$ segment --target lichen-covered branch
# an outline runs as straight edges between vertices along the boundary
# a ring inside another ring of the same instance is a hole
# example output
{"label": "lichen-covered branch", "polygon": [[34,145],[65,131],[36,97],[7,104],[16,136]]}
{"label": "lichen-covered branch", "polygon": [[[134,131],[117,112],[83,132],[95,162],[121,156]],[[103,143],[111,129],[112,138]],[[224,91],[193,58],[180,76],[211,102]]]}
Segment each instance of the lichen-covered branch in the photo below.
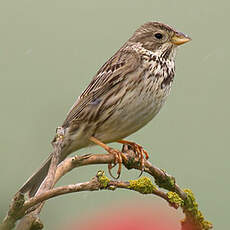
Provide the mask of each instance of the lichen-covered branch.
{"label": "lichen-covered branch", "polygon": [[[52,189],[34,197],[25,202],[23,206],[23,209],[27,210],[28,209],[39,203],[54,197],[65,194],[69,193],[87,191],[93,191],[103,189],[110,190],[114,190],[118,188],[126,189],[135,191],[139,192],[143,194],[153,194],[161,197],[167,201],[171,203],[169,198],[167,194],[162,191],[158,190],[157,187],[152,184],[151,180],[147,177],[142,177],[136,180],[131,180],[126,182],[120,181],[109,180],[109,178],[105,176],[104,172],[102,171],[98,171],[97,175],[91,180],[87,182],[68,185],[55,188]],[[174,202],[172,202],[172,205],[174,205]],[[177,207],[179,206],[174,206]]]}
{"label": "lichen-covered branch", "polygon": [[[172,207],[176,208],[181,207],[185,214],[185,218],[182,222],[182,230],[207,230],[212,228],[211,223],[205,220],[202,214],[198,209],[197,203],[191,191],[187,189],[183,190],[176,183],[175,178],[166,173],[165,171],[154,166],[149,161],[145,160],[144,163],[144,171],[152,176],[155,180],[156,185],[153,184],[150,178],[146,177],[141,177],[136,180],[132,180],[124,182],[111,180],[105,176],[104,172],[100,171],[97,174],[93,179],[87,182],[64,186],[56,188],[44,189],[41,193],[41,191],[35,196],[25,201],[23,194],[16,194],[9,211],[0,228],[0,230],[8,230],[13,229],[15,222],[24,216],[25,220],[23,224],[21,221],[17,227],[17,230],[24,229],[22,230],[42,229],[43,227],[38,215],[40,213],[43,203],[50,198],[69,193],[75,192],[101,190],[102,189],[106,190],[125,189],[136,191],[142,194],[152,194],[160,197],[167,201]],[[56,184],[59,179],[72,170],[79,167],[94,164],[106,164],[113,163],[115,159],[112,154],[88,154],[83,156],[79,156],[69,157],[59,164],[56,170],[55,177],[53,177],[53,184]],[[123,159],[123,165],[128,169],[140,169],[140,161],[131,146],[124,145],[122,151],[125,155],[125,159]],[[165,188],[168,192],[163,191],[159,188]],[[26,213],[30,210],[29,214]]]}

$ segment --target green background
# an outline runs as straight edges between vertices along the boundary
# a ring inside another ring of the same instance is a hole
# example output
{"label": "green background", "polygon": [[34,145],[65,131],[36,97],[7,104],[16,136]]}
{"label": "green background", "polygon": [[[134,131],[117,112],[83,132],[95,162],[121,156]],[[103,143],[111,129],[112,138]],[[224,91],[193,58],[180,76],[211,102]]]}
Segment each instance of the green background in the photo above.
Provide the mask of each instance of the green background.
{"label": "green background", "polygon": [[[101,65],[126,41],[137,27],[147,21],[162,21],[191,36],[193,41],[179,48],[176,63],[176,77],[171,94],[165,106],[157,117],[145,127],[128,138],[142,144],[150,154],[150,159],[155,165],[165,169],[176,178],[179,186],[192,188],[203,212],[208,219],[213,222],[215,229],[227,229],[229,216],[230,192],[229,177],[229,120],[230,114],[229,101],[230,97],[229,88],[230,83],[229,66],[230,55],[229,44],[229,11],[230,5],[228,1],[146,1],[118,1],[36,0],[23,0],[17,1],[1,0],[0,5],[0,118],[0,141],[1,145],[0,178],[1,185],[0,194],[0,220],[5,214],[12,197],[19,187],[41,164],[51,150],[50,142],[54,135],[56,127],[62,123],[70,107]],[[106,206],[112,201],[118,201],[130,198],[137,199],[150,199],[159,204],[168,208],[166,202],[152,197],[140,198],[139,194],[123,191],[117,191],[113,193],[107,192],[72,194],[50,200],[46,205],[42,213],[42,218],[47,229],[54,229],[73,218],[80,219],[82,215],[93,212],[100,206]],[[85,181],[94,176],[97,170],[102,168],[106,170],[106,166],[93,166],[75,170],[59,183],[62,184],[74,183],[78,181]],[[122,179],[137,178],[138,172],[122,171]],[[80,154],[103,151],[98,148],[80,150]]]}

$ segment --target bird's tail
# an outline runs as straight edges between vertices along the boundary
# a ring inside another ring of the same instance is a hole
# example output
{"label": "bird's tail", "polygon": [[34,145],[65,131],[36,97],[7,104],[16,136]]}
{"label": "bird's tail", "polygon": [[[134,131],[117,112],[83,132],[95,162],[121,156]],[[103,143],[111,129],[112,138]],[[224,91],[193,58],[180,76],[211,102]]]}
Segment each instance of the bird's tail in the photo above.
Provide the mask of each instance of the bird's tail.
{"label": "bird's tail", "polygon": [[36,193],[42,183],[46,177],[47,176],[51,161],[52,157],[52,154],[50,154],[50,155],[46,161],[42,164],[41,168],[32,175],[22,186],[19,191],[19,192],[23,193],[27,193],[28,192],[29,197],[33,197]]}

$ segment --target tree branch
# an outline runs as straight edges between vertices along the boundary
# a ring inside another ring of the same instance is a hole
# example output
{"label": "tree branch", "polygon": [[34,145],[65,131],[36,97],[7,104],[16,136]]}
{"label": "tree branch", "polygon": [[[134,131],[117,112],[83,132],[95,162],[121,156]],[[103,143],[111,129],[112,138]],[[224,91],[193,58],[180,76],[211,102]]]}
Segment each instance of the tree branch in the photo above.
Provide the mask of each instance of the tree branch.
{"label": "tree branch", "polygon": [[[213,228],[210,222],[204,220],[204,218],[200,211],[191,190],[183,190],[176,184],[175,179],[164,171],[156,167],[146,160],[144,162],[144,171],[153,177],[157,186],[153,185],[149,177],[142,177],[136,180],[125,181],[127,182],[110,180],[100,170],[94,178],[87,182],[52,188],[57,181],[67,173],[76,168],[93,164],[106,164],[113,163],[115,159],[112,154],[88,154],[83,156],[74,156],[66,159],[55,168],[55,163],[53,169],[51,178],[47,183],[45,187],[39,189],[39,192],[33,197],[25,201],[23,194],[16,194],[12,203],[9,211],[0,228],[2,230],[8,230],[12,229],[16,221],[27,215],[25,221],[19,223],[17,230],[21,229],[25,230],[38,229],[44,228],[38,216],[45,201],[53,197],[73,192],[90,191],[105,189],[105,190],[126,189],[136,191],[143,194],[151,194],[159,196],[168,202],[172,207],[176,208],[181,207],[185,215],[185,219],[182,223],[182,230],[188,229],[195,230],[207,230]],[[122,151],[125,155],[123,161],[123,165],[128,169],[140,169],[140,161],[132,147],[128,145],[124,145]],[[169,192],[164,192],[158,188],[164,188]],[[61,149],[56,148],[56,153]],[[58,154],[56,154],[56,159],[57,161]],[[26,215],[29,209],[30,213]]]}
{"label": "tree branch", "polygon": [[[56,173],[56,171],[59,160],[60,155],[62,150],[63,144],[64,131],[62,127],[58,127],[56,131],[56,135],[52,143],[54,150],[52,154],[52,157],[48,173],[44,181],[40,187],[35,195],[37,195],[41,194],[46,191],[47,191],[52,188],[55,184],[54,180]],[[39,215],[43,206],[44,206],[44,202],[38,204],[31,209],[26,209],[23,207],[21,208],[20,213],[19,215],[23,215],[24,216],[16,228],[16,230],[24,230],[29,229],[34,230],[38,230],[43,228],[43,225],[40,220]],[[1,225],[0,228],[1,230]]]}

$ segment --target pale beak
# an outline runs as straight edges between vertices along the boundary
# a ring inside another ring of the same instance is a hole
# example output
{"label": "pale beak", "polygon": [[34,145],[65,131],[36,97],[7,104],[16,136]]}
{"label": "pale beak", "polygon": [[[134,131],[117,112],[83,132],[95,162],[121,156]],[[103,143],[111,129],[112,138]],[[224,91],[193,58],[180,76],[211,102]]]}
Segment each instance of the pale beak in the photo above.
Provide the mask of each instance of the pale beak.
{"label": "pale beak", "polygon": [[171,38],[171,42],[175,45],[181,45],[190,41],[192,39],[186,35],[182,34],[184,33],[176,32],[174,36]]}

